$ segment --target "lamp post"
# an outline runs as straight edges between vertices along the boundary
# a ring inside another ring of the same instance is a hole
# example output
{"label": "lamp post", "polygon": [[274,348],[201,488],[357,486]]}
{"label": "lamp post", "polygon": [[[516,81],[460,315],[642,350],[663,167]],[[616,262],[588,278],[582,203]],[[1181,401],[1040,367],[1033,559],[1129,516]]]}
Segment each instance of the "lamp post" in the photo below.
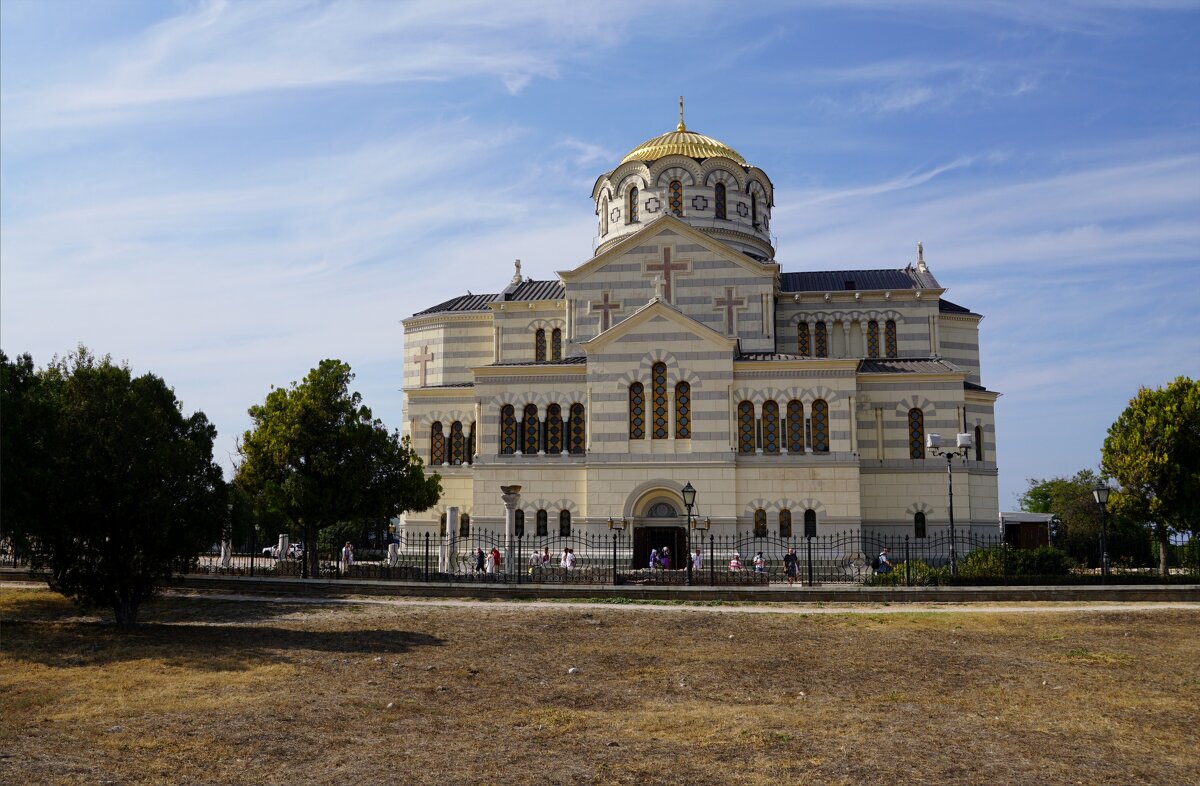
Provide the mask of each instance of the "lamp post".
{"label": "lamp post", "polygon": [[941,435],[931,432],[927,437],[927,448],[933,455],[944,456],[947,461],[948,495],[948,505],[950,544],[950,553],[951,575],[957,576],[957,563],[953,498],[952,459],[959,456],[966,458],[973,445],[973,435],[969,433],[957,433],[955,447],[943,446]]}
{"label": "lamp post", "polygon": [[1093,495],[1096,502],[1101,509],[1102,517],[1100,536],[1101,560],[1101,568],[1102,578],[1106,579],[1109,575],[1109,561],[1106,540],[1106,508],[1110,493],[1110,489],[1104,481],[1098,481],[1093,490]]}
{"label": "lamp post", "polygon": [[610,531],[613,531],[613,558],[612,562],[613,580],[614,587],[618,584],[618,568],[617,570],[618,558],[617,554],[618,548],[618,541],[621,534],[629,524],[627,519],[623,518],[619,521],[614,521],[613,517],[609,517],[608,524]]}
{"label": "lamp post", "polygon": [[682,495],[685,507],[687,511],[687,551],[686,555],[687,567],[687,584],[690,586],[693,582],[692,562],[691,539],[691,531],[694,526],[692,513],[695,501],[696,494],[696,490],[689,481],[682,490]]}

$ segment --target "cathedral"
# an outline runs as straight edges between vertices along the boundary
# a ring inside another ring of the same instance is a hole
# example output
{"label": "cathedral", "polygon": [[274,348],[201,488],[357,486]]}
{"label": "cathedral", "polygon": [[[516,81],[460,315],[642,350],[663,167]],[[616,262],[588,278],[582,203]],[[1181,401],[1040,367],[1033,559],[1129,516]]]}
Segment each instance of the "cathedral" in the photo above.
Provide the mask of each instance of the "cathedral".
{"label": "cathedral", "polygon": [[681,108],[678,128],[637,145],[592,187],[597,225],[594,255],[549,280],[526,279],[517,260],[512,278],[497,293],[457,295],[404,319],[404,428],[430,471],[441,475],[444,494],[435,509],[402,517],[407,533],[445,532],[448,509],[458,533],[479,529],[505,533],[507,508],[500,487],[521,487],[510,499],[507,526],[526,537],[607,533],[611,520],[628,524],[634,535],[682,535],[687,524],[684,488],[695,489],[692,514],[718,535],[779,536],[857,532],[930,538],[949,525],[947,461],[927,451],[926,434],[971,434],[971,444],[953,466],[953,513],[958,531],[995,531],[999,515],[994,404],[999,395],[981,382],[978,312],[947,300],[918,243],[912,263],[900,269],[809,270],[812,260],[778,260],[770,224],[775,195],[770,177],[726,144],[685,128]]}

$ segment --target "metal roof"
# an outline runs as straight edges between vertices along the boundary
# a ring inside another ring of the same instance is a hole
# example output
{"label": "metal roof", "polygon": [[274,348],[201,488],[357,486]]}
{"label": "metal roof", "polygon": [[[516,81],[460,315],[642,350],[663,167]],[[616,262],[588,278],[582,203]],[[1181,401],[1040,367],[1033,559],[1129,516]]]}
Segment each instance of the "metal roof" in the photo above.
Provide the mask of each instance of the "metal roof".
{"label": "metal roof", "polygon": [[977,316],[982,316],[967,308],[952,302],[944,299],[939,299],[939,311],[945,313],[956,313],[967,314]]}
{"label": "metal roof", "polygon": [[538,281],[532,280],[525,280],[511,292],[505,291],[504,300],[509,301],[530,301],[562,299],[565,294],[565,290],[561,282],[557,280]]}
{"label": "metal roof", "polygon": [[414,316],[446,312],[486,311],[491,303],[498,300],[511,301],[536,301],[562,299],[565,295],[565,290],[561,282],[556,280],[539,281],[526,280],[502,293],[460,295],[434,306],[415,313]]}
{"label": "metal roof", "polygon": [[414,316],[443,312],[486,311],[489,303],[497,299],[500,295],[494,294],[473,294],[461,295],[424,310],[417,312]]}
{"label": "metal roof", "polygon": [[781,274],[781,289],[785,292],[821,292],[875,290],[894,290],[941,287],[930,273],[922,273],[915,268],[909,267],[902,269],[848,270],[832,271],[812,271],[785,273]]}
{"label": "metal roof", "polygon": [[492,367],[541,366],[552,365],[569,365],[586,364],[587,361],[586,356],[573,356],[563,358],[559,360],[537,361],[524,361],[500,362],[489,364]]}
{"label": "metal roof", "polygon": [[797,354],[758,352],[743,352],[734,359],[740,361],[777,361],[800,360],[810,360],[814,358]]}
{"label": "metal roof", "polygon": [[876,373],[883,374],[894,373],[950,373],[960,371],[957,367],[946,361],[934,359],[914,359],[910,360],[894,359],[865,359],[860,361],[857,373]]}

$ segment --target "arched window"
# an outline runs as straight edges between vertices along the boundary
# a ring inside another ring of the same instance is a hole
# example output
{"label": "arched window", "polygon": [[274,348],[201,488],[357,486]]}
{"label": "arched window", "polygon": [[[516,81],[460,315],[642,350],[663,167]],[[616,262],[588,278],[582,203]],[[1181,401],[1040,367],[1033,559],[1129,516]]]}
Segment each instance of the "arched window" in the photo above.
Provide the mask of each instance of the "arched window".
{"label": "arched window", "polygon": [[869,358],[879,358],[879,328],[877,320],[870,320],[867,325],[867,353]]}
{"label": "arched window", "polygon": [[553,328],[551,335],[550,360],[557,361],[562,360],[562,332],[560,328]]}
{"label": "arched window", "polygon": [[827,325],[824,321],[816,323],[815,329],[816,333],[815,341],[816,349],[815,355],[820,358],[824,358],[828,357],[828,342]]}
{"label": "arched window", "polygon": [[975,452],[975,459],[982,462],[984,458],[983,431],[981,426],[976,426],[974,430]]}
{"label": "arched window", "polygon": [[536,514],[535,520],[536,524],[536,535],[540,537],[548,536],[548,515],[546,509],[539,509]]}
{"label": "arched window", "polygon": [[774,400],[765,401],[762,407],[762,441],[764,453],[778,455],[780,451],[779,426],[779,410],[778,405]]}
{"label": "arched window", "polygon": [[804,414],[803,402],[793,399],[787,404],[787,427],[788,449],[789,453],[798,454],[804,452],[805,437]]}
{"label": "arched window", "polygon": [[823,399],[817,399],[812,402],[811,412],[812,448],[814,453],[826,453],[830,451],[829,438],[829,420],[828,405]]}
{"label": "arched window", "polygon": [[675,438],[680,439],[690,439],[691,410],[690,403],[690,383],[681,380],[675,387]]}
{"label": "arched window", "polygon": [[885,349],[887,358],[898,358],[897,332],[895,320],[888,320],[885,325]]}
{"label": "arched window", "polygon": [[473,464],[473,458],[476,453],[476,424],[472,422],[469,430],[469,434],[467,440],[467,451],[466,460],[468,464]]}
{"label": "arched window", "polygon": [[816,524],[817,526],[817,519],[815,510],[807,509],[804,515],[804,519],[805,537],[815,537],[817,533]]}
{"label": "arched window", "polygon": [[643,385],[639,382],[633,382],[629,388],[629,439],[645,439],[645,405]]}
{"label": "arched window", "polygon": [[600,221],[601,235],[607,234],[609,226],[608,223],[608,201],[607,197],[603,197],[601,202],[600,213]]}
{"label": "arched window", "polygon": [[767,517],[764,509],[760,508],[754,512],[753,527],[753,534],[755,538],[767,537]]}
{"label": "arched window", "polygon": [[519,538],[523,537],[525,533],[525,514],[523,510],[517,509],[514,514],[514,526],[515,536]]}
{"label": "arched window", "polygon": [[559,525],[560,537],[569,537],[571,534],[571,515],[569,510],[561,510],[559,517]]}
{"label": "arched window", "polygon": [[563,424],[560,405],[555,403],[547,406],[545,427],[546,433],[546,451],[548,455],[559,455],[563,450]]}
{"label": "arched window", "polygon": [[459,537],[468,537],[470,534],[470,515],[465,513],[460,516],[459,529]]}
{"label": "arched window", "polygon": [[465,460],[466,447],[462,424],[460,421],[454,421],[451,426],[450,441],[450,464],[455,466],[463,464]]}
{"label": "arched window", "polygon": [[522,427],[522,452],[526,455],[536,455],[539,450],[539,423],[537,407],[534,403],[525,406]]}
{"label": "arched window", "polygon": [[809,326],[805,321],[798,324],[798,353],[802,356],[811,356],[811,348]]}
{"label": "arched window", "polygon": [[546,361],[547,355],[547,347],[545,329],[537,329],[535,335],[535,362],[542,362]]}
{"label": "arched window", "polygon": [[914,516],[914,538],[926,538],[926,516],[924,512],[917,512]]}
{"label": "arched window", "polygon": [[443,429],[443,425],[440,421],[435,421],[431,426],[430,464],[433,466],[439,466],[446,463],[445,440]]}
{"label": "arched window", "polygon": [[715,187],[715,217],[718,219],[727,219],[726,198],[726,186],[722,183],[717,183]]}
{"label": "arched window", "polygon": [[925,439],[922,409],[913,408],[908,411],[908,435],[910,458],[915,459],[920,459],[924,457],[924,445]]}
{"label": "arched window", "polygon": [[660,362],[653,365],[652,372],[653,409],[652,418],[653,427],[652,433],[653,439],[666,439],[669,435],[667,395],[667,378],[666,365]]}
{"label": "arched window", "polygon": [[752,224],[756,229],[758,226],[758,212],[757,197],[756,193],[751,193],[751,214]]}
{"label": "arched window", "polygon": [[515,453],[517,444],[517,427],[514,406],[505,404],[501,409],[500,426],[500,455],[510,455]]}
{"label": "arched window", "polygon": [[672,215],[679,217],[683,217],[683,196],[682,183],[678,180],[672,180],[669,184],[668,190],[669,210]]}
{"label": "arched window", "polygon": [[580,403],[574,403],[570,409],[569,434],[569,453],[575,455],[583,455],[585,451],[586,425],[584,405]]}
{"label": "arched window", "polygon": [[753,403],[749,401],[742,401],[738,406],[738,454],[753,454],[755,450],[755,416]]}
{"label": "arched window", "polygon": [[638,221],[638,190],[636,186],[630,189],[628,197],[628,203],[626,223],[634,223]]}
{"label": "arched window", "polygon": [[779,536],[782,538],[792,538],[792,521],[790,509],[784,508],[779,513]]}

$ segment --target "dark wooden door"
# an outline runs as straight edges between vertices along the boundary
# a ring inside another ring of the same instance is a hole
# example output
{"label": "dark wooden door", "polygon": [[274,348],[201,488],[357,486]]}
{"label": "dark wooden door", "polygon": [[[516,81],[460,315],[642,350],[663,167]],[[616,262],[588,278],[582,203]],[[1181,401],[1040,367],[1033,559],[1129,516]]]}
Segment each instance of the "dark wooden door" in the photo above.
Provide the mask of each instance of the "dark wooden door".
{"label": "dark wooden door", "polygon": [[634,530],[634,569],[645,568],[649,566],[649,554],[652,549],[661,552],[664,546],[669,547],[672,569],[686,567],[686,534],[683,526],[637,526]]}

